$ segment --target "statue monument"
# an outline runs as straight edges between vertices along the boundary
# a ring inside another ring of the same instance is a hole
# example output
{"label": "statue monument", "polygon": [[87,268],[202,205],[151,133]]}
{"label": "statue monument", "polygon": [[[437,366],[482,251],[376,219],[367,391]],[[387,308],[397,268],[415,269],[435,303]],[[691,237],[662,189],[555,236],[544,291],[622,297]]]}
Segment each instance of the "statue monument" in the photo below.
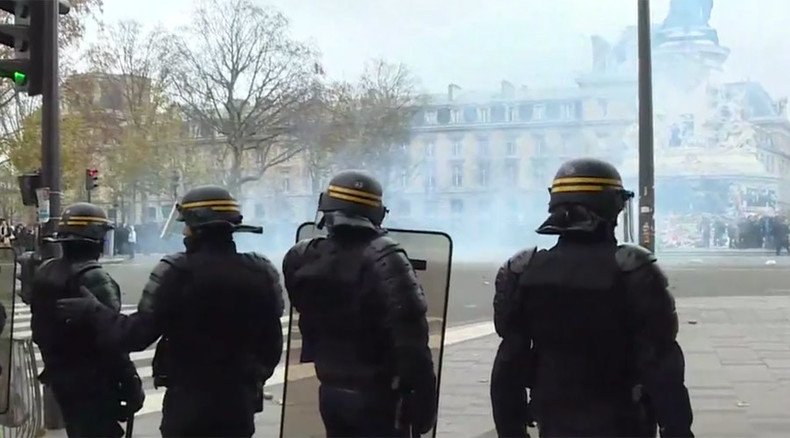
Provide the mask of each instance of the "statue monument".
{"label": "statue monument", "polygon": [[709,27],[709,22],[713,5],[713,0],[671,0],[670,5],[670,10],[662,25],[665,28],[692,28]]}

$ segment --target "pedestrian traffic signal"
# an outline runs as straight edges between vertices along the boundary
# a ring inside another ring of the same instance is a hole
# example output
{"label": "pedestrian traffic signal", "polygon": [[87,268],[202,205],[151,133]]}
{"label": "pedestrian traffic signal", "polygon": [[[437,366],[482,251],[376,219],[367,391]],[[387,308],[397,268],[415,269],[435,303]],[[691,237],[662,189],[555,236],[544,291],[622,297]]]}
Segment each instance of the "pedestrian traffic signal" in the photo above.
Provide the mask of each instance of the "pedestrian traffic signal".
{"label": "pedestrian traffic signal", "polygon": [[[40,95],[43,87],[44,48],[45,12],[45,2],[59,0],[0,0],[0,9],[14,15],[13,24],[0,24],[0,44],[14,49],[14,59],[0,59],[0,77],[11,79],[19,91],[23,91],[32,96]],[[67,1],[60,0],[58,4],[59,14],[67,14],[71,8]]]}
{"label": "pedestrian traffic signal", "polygon": [[88,168],[86,170],[85,187],[87,191],[91,191],[99,186],[98,180],[99,178],[99,173],[98,169],[94,168]]}

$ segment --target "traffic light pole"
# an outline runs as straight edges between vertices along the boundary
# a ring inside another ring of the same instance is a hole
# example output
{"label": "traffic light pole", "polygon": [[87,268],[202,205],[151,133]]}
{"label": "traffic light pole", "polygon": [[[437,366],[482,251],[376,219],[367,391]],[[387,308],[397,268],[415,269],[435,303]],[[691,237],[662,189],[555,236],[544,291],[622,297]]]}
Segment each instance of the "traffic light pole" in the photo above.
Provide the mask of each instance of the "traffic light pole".
{"label": "traffic light pole", "polygon": [[[42,107],[42,122],[41,126],[42,138],[42,174],[44,186],[49,188],[49,219],[44,225],[38,237],[51,236],[56,231],[61,211],[61,162],[60,157],[58,71],[59,64],[58,47],[58,10],[59,4],[58,0],[43,0],[44,25],[42,38],[43,60]],[[49,385],[45,385],[43,393],[44,423],[45,428],[52,430],[65,428],[65,424],[59,406]],[[42,259],[61,256],[59,244],[44,244],[39,246]]]}
{"label": "traffic light pole", "polygon": [[649,0],[638,0],[638,49],[639,69],[638,78],[639,110],[639,232],[639,244],[652,252],[655,252],[655,224],[654,220],[655,204],[654,181],[654,150],[653,127],[652,76],[651,41],[651,28],[650,23]]}
{"label": "traffic light pole", "polygon": [[[42,150],[42,172],[44,185],[49,187],[49,219],[45,225],[43,235],[50,235],[54,233],[60,218],[62,193],[61,184],[61,160],[60,156],[58,70],[59,66],[58,45],[58,34],[59,4],[57,0],[44,0],[43,5],[44,14],[43,41],[44,58],[43,71],[42,104]],[[56,245],[43,245],[44,248],[48,247],[57,252]]]}

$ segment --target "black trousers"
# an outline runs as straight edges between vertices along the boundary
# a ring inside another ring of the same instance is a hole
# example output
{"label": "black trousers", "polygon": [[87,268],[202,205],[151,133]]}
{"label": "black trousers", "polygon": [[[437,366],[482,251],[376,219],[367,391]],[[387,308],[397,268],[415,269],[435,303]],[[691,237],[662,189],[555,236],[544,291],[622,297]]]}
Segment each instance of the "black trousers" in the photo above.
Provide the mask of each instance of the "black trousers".
{"label": "black trousers", "polygon": [[322,384],[319,389],[319,397],[320,411],[328,437],[397,437],[404,436],[396,424],[396,409],[398,400],[394,391],[387,389],[363,391]]}
{"label": "black trousers", "polygon": [[164,397],[160,430],[163,437],[222,437],[226,438],[251,437],[255,432],[254,419],[257,398],[255,386],[224,385],[210,388],[199,388],[184,386],[168,388]]}
{"label": "black trousers", "polygon": [[117,420],[118,412],[118,403],[114,395],[109,388],[94,387],[86,391],[86,386],[76,387],[73,383],[61,382],[53,382],[51,387],[62,412],[66,427],[68,438],[119,438],[124,435],[124,431]]}

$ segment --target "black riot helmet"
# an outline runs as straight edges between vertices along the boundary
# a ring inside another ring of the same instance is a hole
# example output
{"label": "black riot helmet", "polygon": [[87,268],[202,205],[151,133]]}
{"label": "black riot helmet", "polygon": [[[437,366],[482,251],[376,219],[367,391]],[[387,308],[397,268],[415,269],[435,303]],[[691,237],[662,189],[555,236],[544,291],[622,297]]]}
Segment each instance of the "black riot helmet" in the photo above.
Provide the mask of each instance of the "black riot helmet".
{"label": "black riot helmet", "polygon": [[348,170],[337,173],[330,181],[326,191],[321,194],[319,200],[318,210],[326,215],[319,224],[319,229],[327,219],[327,215],[331,216],[331,225],[344,225],[368,228],[379,228],[388,211],[382,201],[383,193],[382,185],[371,175],[366,172],[358,170]]}
{"label": "black riot helmet", "polygon": [[197,229],[202,227],[227,225],[231,228],[241,224],[243,218],[239,202],[224,187],[210,185],[196,187],[188,191],[176,206],[178,213],[177,221],[183,222],[192,229]]}
{"label": "black riot helmet", "polygon": [[[543,234],[561,234],[565,231],[592,231],[603,221],[615,227],[620,212],[630,204],[630,200],[634,197],[634,193],[624,189],[621,176],[614,166],[604,161],[592,158],[580,158],[565,162],[557,172],[549,190],[550,196],[549,211],[552,215],[537,231]],[[563,218],[555,217],[561,209]],[[579,219],[570,218],[571,215],[577,215]],[[631,213],[627,212],[630,219]]]}
{"label": "black riot helmet", "polygon": [[104,210],[93,204],[85,202],[80,202],[69,205],[63,210],[56,234],[54,238],[48,238],[47,240],[53,242],[60,242],[79,241],[95,243],[102,243],[108,231],[114,228],[108,219]]}

